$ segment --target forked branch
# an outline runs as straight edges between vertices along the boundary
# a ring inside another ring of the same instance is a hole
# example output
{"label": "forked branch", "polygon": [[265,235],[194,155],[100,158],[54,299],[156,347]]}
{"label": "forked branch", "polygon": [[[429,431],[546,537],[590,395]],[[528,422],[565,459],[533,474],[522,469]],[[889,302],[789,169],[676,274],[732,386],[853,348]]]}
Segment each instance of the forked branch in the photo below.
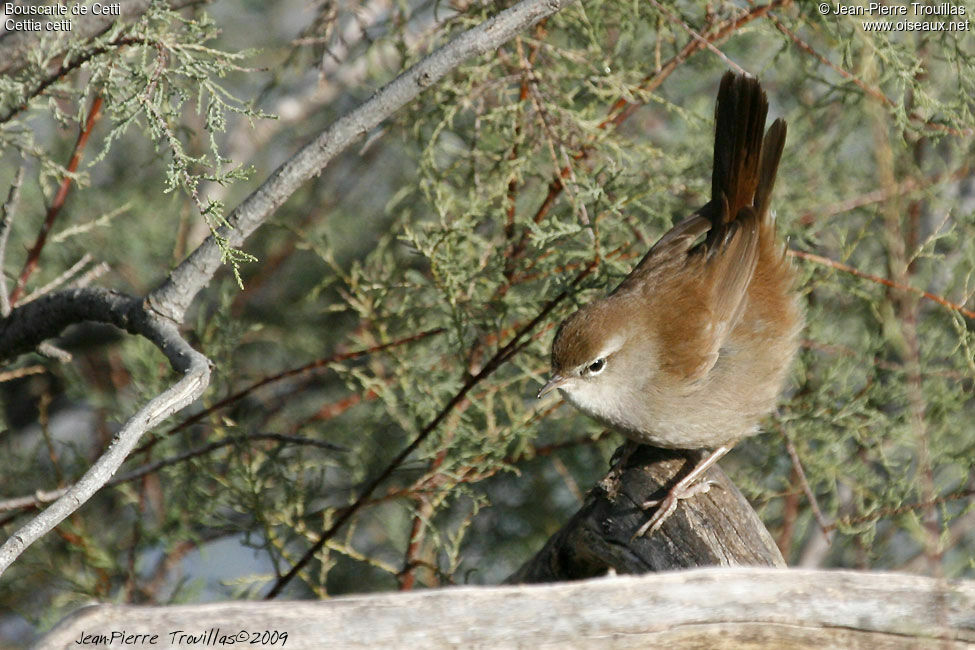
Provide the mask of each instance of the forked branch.
{"label": "forked branch", "polygon": [[[17,308],[0,325],[0,358],[8,358],[32,350],[73,323],[89,320],[107,322],[149,339],[166,355],[174,369],[184,375],[171,388],[148,402],[126,422],[106,451],[74,486],[17,532],[0,549],[0,574],[5,570],[27,547],[70,515],[106,484],[138,442],[143,433],[196,400],[209,384],[209,361],[182,339],[177,328],[198,292],[208,284],[221,265],[222,253],[216,237],[210,236],[156,288],[142,299],[103,290],[79,289],[57,292]],[[470,57],[492,51],[522,30],[569,5],[573,0],[525,0],[454,38],[390,82],[366,102],[342,117],[277,169],[268,179],[235,209],[217,235],[236,248],[274,213],[306,180],[320,173],[334,157]]]}

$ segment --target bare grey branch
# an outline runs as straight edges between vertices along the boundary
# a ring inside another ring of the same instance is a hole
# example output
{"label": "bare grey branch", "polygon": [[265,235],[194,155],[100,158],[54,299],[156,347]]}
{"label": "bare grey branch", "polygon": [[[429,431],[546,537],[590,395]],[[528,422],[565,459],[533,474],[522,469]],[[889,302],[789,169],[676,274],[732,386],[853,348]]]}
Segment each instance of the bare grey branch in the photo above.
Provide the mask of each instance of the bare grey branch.
{"label": "bare grey branch", "polygon": [[9,298],[9,289],[3,271],[7,244],[9,237],[11,224],[17,209],[20,188],[25,174],[25,167],[21,165],[9,190],[8,197],[3,206],[0,216],[0,316],[5,317],[9,315],[11,310]]}
{"label": "bare grey branch", "polygon": [[52,336],[69,324],[84,320],[110,322],[149,339],[165,353],[174,369],[183,373],[183,377],[167,390],[151,400],[129,419],[117,434],[108,448],[80,479],[50,506],[13,534],[0,548],[0,575],[32,543],[52,529],[81,506],[113,476],[144,433],[197,399],[209,383],[210,365],[207,359],[182,339],[175,325],[148,312],[137,299],[113,292],[90,288],[69,290],[47,296],[14,311],[4,324],[0,337],[0,348],[5,356],[12,350],[30,349],[36,344],[26,329],[33,328]]}

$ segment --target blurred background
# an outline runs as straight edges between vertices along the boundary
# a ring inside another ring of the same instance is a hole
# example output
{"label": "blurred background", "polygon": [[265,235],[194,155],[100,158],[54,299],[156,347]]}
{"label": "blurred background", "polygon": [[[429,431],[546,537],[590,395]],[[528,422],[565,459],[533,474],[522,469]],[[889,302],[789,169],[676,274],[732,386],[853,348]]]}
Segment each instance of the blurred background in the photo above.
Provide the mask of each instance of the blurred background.
{"label": "blurred background", "polygon": [[[489,55],[470,60],[353,146],[302,188],[224,266],[183,323],[186,337],[215,363],[212,382],[203,399],[147,435],[108,487],[21,556],[0,580],[0,646],[21,647],[78,607],[91,602],[172,603],[260,597],[475,376],[473,387],[284,592],[286,598],[322,598],[346,593],[499,582],[525,561],[575,512],[623,439],[554,400],[536,401],[555,325],[578,305],[614,287],[662,232],[709,198],[714,99],[722,72],[738,66],[763,80],[774,117],[788,120],[789,134],[773,205],[799,274],[808,325],[788,390],[761,434],[740,444],[721,464],[761,515],[790,565],[904,571],[939,576],[975,578],[975,434],[973,300],[975,289],[975,40],[967,30],[868,32],[871,16],[822,15],[817,3],[679,2],[577,2]],[[175,1],[122,4],[127,12],[106,30],[40,34],[15,49],[11,32],[0,38],[0,200],[22,175],[2,264],[13,307],[72,283],[89,283],[141,295],[156,286],[232,209],[298,148],[425,54],[509,5],[506,1]],[[74,482],[104,449],[125,419],[174,380],[168,363],[150,343],[107,326],[83,324],[68,329],[49,355],[26,354],[0,368],[0,526],[5,539],[44,506],[44,493]],[[499,352],[519,333],[527,344],[489,373]],[[955,16],[907,17],[935,23]]]}

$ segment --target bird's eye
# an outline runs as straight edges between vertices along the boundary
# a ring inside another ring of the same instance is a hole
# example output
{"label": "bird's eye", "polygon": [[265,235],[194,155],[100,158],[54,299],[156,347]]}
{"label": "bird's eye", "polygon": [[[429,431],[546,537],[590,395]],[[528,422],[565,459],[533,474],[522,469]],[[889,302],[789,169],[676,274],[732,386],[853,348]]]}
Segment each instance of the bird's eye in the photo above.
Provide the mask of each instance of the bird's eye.
{"label": "bird's eye", "polygon": [[597,375],[603,371],[606,365],[606,362],[604,358],[598,358],[593,362],[586,367],[586,373],[590,375]]}

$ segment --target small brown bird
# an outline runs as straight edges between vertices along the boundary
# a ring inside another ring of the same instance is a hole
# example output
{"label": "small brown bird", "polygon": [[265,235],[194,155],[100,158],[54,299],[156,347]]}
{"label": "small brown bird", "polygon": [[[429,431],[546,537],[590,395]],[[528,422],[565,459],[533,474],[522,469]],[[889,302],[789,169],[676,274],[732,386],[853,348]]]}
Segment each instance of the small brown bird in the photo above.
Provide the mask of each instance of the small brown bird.
{"label": "small brown bird", "polygon": [[666,233],[610,295],[584,306],[561,323],[553,342],[550,379],[538,393],[539,398],[556,388],[573,406],[638,443],[676,449],[706,449],[694,470],[674,486],[663,500],[647,502],[644,507],[657,506],[657,512],[634,536],[657,530],[676,508],[678,501],[707,490],[711,484],[697,480],[742,437],[756,433],[758,421],[773,409],[796,351],[803,317],[794,288],[794,274],[777,235],[769,203],[786,135],[786,123],[778,118],[764,134],[768,101],[757,80],[728,72],[722,79],[717,100],[711,200]]}

